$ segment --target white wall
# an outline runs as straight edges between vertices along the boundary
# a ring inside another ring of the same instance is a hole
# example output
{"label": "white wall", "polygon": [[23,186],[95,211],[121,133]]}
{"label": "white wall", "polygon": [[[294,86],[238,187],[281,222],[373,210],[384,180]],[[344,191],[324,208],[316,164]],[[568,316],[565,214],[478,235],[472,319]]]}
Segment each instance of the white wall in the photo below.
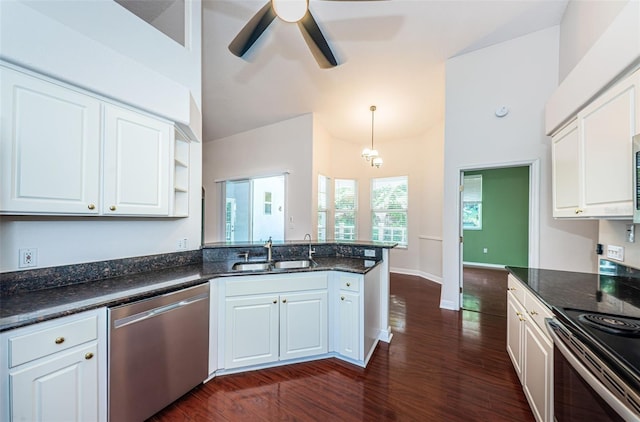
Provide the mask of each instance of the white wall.
{"label": "white wall", "polygon": [[[191,18],[193,22],[190,35],[192,41],[188,52],[173,48],[174,42],[112,1],[102,0],[87,2],[30,2],[0,1],[0,57],[70,83],[172,119],[191,124],[194,133],[198,134],[201,129],[198,125],[201,99],[200,63],[201,5],[199,1],[192,1]],[[175,251],[178,238],[188,238],[188,249],[198,249],[200,245],[201,209],[200,205],[202,145],[196,141],[191,144],[190,181],[190,217],[177,219],[155,218],[2,217],[0,221],[0,272],[18,270],[18,248],[37,248],[38,268],[171,252]]]}
{"label": "white wall", "polygon": [[580,60],[608,27],[621,10],[625,7],[629,0],[623,1],[569,1],[560,25],[559,52],[559,78],[562,82]]}
{"label": "white wall", "polygon": [[[579,271],[594,271],[597,260],[592,252],[597,234],[597,222],[556,221],[551,217],[550,139],[544,136],[544,105],[558,83],[558,27],[554,27],[447,60],[444,162],[443,276],[441,307],[457,310],[459,298],[460,256],[458,237],[459,208],[458,189],[460,169],[490,167],[509,163],[540,160],[540,204],[539,267],[544,268]],[[495,117],[494,110],[505,104],[511,112],[502,119]]]}
{"label": "white wall", "polygon": [[173,120],[186,124],[197,138],[201,140],[201,4],[199,0],[189,1],[189,28],[187,48],[182,46],[111,0],[95,0],[83,2],[47,1],[37,2],[0,1],[0,57],[12,62]]}
{"label": "white wall", "polygon": [[290,240],[301,240],[312,226],[313,207],[312,186],[316,183],[312,178],[312,151],[313,117],[310,113],[288,120],[217,140],[204,143],[203,152],[203,185],[206,191],[205,218],[205,242],[215,242],[224,240],[222,228],[222,202],[221,184],[215,181],[281,174],[286,171],[290,171],[286,183],[285,239]]}
{"label": "white wall", "polygon": [[366,139],[361,143],[335,139],[331,149],[332,170],[331,175],[333,179],[355,179],[358,183],[358,239],[371,239],[370,191],[372,178],[408,176],[409,197],[408,202],[408,248],[393,248],[390,254],[390,270],[394,272],[424,276],[435,281],[439,281],[440,271],[440,246],[437,240],[435,247],[425,248],[424,240],[420,238],[423,233],[427,233],[436,238],[441,237],[441,204],[440,195],[442,183],[442,158],[441,150],[442,132],[440,128],[422,136],[410,139],[400,139],[374,144],[384,161],[380,168],[373,167],[360,156],[362,150],[367,144]]}
{"label": "white wall", "polygon": [[603,244],[604,253],[601,257],[606,259],[606,249],[608,245],[620,246],[624,248],[624,258],[623,265],[635,268],[640,270],[640,227],[635,225],[636,234],[634,243],[630,243],[626,241],[627,226],[632,224],[632,220],[623,221],[601,220],[599,226],[599,243]]}

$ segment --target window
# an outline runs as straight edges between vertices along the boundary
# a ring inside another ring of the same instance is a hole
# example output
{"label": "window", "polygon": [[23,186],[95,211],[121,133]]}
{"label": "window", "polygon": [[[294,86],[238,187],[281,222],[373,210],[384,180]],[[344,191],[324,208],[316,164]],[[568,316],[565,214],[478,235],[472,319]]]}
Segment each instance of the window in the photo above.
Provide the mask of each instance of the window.
{"label": "window", "polygon": [[463,230],[482,230],[482,175],[464,175],[463,180],[463,225]]}
{"label": "window", "polygon": [[334,189],[335,203],[334,201],[335,215],[334,238],[337,240],[356,240],[357,236],[356,216],[357,214],[357,184],[355,180],[347,179],[336,179]]}
{"label": "window", "polygon": [[400,177],[384,178],[377,178],[372,180],[371,200],[372,218],[372,241],[397,242],[399,246],[407,246],[408,185],[408,179],[405,175]]}
{"label": "window", "polygon": [[327,216],[327,210],[328,196],[327,192],[328,178],[322,175],[318,175],[318,199],[317,222],[317,239],[320,241],[326,241]]}
{"label": "window", "polygon": [[272,215],[272,193],[270,192],[264,192],[264,215]]}
{"label": "window", "polygon": [[224,182],[225,212],[225,241],[266,241],[270,236],[275,240],[284,240],[284,212],[285,190],[285,176],[280,176],[228,181]]}

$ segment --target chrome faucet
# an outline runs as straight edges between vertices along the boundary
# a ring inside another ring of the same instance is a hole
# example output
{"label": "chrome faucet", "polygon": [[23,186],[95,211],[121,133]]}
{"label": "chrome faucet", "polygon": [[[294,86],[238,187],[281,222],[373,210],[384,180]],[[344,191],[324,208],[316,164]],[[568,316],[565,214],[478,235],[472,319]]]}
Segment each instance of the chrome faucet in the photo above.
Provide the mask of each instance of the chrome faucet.
{"label": "chrome faucet", "polygon": [[264,247],[268,249],[267,261],[270,262],[272,261],[272,240],[271,235],[268,240],[264,245]]}
{"label": "chrome faucet", "polygon": [[306,235],[305,233],[304,240],[306,240],[308,236],[309,240],[309,245],[308,256],[309,260],[313,260],[313,254],[317,253],[316,252],[314,247],[314,249],[312,249],[311,242],[311,235],[307,233]]}

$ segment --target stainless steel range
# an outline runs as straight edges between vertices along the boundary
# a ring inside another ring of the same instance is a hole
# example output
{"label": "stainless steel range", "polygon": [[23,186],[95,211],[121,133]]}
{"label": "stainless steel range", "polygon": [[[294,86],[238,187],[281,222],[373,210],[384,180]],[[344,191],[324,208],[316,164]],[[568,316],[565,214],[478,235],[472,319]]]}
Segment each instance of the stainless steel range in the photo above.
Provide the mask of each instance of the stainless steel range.
{"label": "stainless steel range", "polygon": [[[554,308],[555,318],[546,321],[554,342],[554,419],[559,422],[586,421],[640,421],[640,309],[636,307],[638,294],[613,294],[599,289],[594,293],[593,304],[587,304],[586,309]],[[640,284],[640,280],[630,281],[629,285]],[[604,310],[599,312],[592,309]]]}

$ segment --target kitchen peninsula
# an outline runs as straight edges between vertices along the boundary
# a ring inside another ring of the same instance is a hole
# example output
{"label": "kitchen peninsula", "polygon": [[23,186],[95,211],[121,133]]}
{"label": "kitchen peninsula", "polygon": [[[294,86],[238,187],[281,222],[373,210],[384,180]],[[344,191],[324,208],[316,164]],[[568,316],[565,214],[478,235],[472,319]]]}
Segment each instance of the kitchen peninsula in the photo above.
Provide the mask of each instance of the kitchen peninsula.
{"label": "kitchen peninsula", "polygon": [[[11,402],[13,384],[8,379],[21,374],[29,374],[28,370],[54,364],[61,356],[67,358],[75,351],[82,352],[75,365],[86,365],[84,372],[92,375],[83,379],[82,391],[95,391],[100,403],[89,403],[83,413],[94,419],[106,420],[108,357],[107,342],[110,325],[107,309],[206,284],[210,287],[209,328],[209,345],[208,380],[217,375],[315,359],[334,357],[365,367],[379,340],[389,342],[392,336],[389,326],[389,250],[396,244],[373,242],[272,242],[272,262],[267,262],[267,250],[262,243],[244,244],[217,243],[204,245],[199,251],[131,258],[2,274],[0,321],[2,379],[0,383],[0,401],[4,410],[1,419],[9,419],[9,408],[29,408],[32,401],[46,398],[27,397],[19,402]],[[40,340],[55,338],[43,353],[21,359],[17,352],[25,340]],[[234,269],[234,264],[269,263],[257,270]],[[61,376],[58,386],[47,391],[68,391]],[[72,340],[76,327],[83,330],[78,343]],[[68,336],[57,335],[58,329],[70,329]],[[69,397],[76,405],[83,397]]]}

